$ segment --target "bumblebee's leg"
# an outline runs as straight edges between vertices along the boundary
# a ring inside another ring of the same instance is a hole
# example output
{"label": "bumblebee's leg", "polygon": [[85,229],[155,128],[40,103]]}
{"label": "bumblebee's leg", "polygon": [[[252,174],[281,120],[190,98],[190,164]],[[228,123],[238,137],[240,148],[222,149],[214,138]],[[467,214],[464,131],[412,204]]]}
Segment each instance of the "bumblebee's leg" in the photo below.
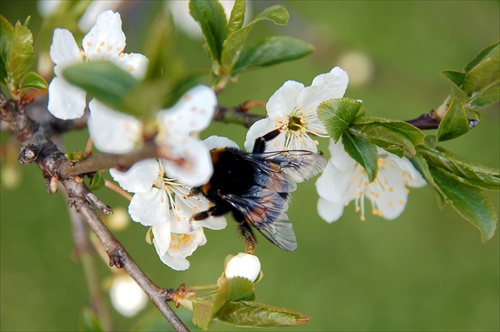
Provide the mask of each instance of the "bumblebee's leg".
{"label": "bumblebee's leg", "polygon": [[191,220],[202,220],[206,219],[211,216],[221,216],[225,214],[231,210],[225,206],[221,206],[215,205],[211,207],[208,210],[202,211],[193,215],[192,214]]}
{"label": "bumblebee's leg", "polygon": [[265,151],[266,143],[268,141],[276,137],[280,134],[281,130],[282,129],[278,128],[268,133],[263,136],[259,137],[255,140],[253,151],[253,153],[261,153]]}
{"label": "bumblebee's leg", "polygon": [[239,229],[242,235],[244,236],[245,240],[246,253],[253,254],[254,250],[256,246],[257,242],[256,238],[249,224],[245,221],[240,221],[239,225]]}

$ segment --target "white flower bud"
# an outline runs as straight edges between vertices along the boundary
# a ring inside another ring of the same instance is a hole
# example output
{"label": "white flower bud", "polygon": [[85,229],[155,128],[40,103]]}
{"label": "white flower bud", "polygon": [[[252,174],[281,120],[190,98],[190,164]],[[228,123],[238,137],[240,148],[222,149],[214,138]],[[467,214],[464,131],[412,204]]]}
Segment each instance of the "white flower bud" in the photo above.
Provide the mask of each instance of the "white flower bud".
{"label": "white flower bud", "polygon": [[137,314],[140,310],[144,308],[147,303],[147,297],[144,292],[129,275],[119,275],[114,278],[110,291],[111,302],[114,308],[121,314],[127,317],[131,317]]}
{"label": "white flower bud", "polygon": [[226,265],[225,270],[225,275],[228,279],[236,277],[242,277],[254,282],[259,275],[261,266],[258,257],[250,254],[244,253],[239,253],[239,254],[231,258]]}

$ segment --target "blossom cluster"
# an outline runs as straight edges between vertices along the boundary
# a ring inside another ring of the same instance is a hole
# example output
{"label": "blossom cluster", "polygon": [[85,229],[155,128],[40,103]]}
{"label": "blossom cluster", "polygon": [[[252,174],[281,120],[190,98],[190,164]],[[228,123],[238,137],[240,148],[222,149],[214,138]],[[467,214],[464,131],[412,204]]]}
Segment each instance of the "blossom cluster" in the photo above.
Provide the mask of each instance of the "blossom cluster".
{"label": "blossom cluster", "polygon": [[[198,246],[207,243],[203,228],[219,230],[227,226],[224,217],[212,217],[199,221],[192,220],[192,214],[210,209],[211,203],[204,198],[190,195],[190,189],[209,182],[213,170],[210,149],[220,146],[238,146],[226,138],[212,137],[202,142],[196,135],[210,124],[218,99],[210,87],[199,85],[193,87],[171,108],[158,110],[155,118],[157,133],[154,139],[162,152],[160,158],[140,161],[126,171],[111,169],[110,174],[122,188],[134,194],[127,210],[133,220],[151,228],[149,239],[163,262],[177,271],[189,268],[188,258]],[[249,128],[244,145],[247,151],[252,151],[255,140],[276,129],[281,133],[267,144],[266,151],[304,150],[318,152],[318,139],[329,139],[331,157],[325,170],[315,183],[319,194],[318,214],[329,223],[339,219],[345,206],[353,200],[364,221],[364,198],[371,202],[373,214],[392,220],[401,214],[407,201],[408,186],[419,187],[426,183],[408,159],[399,157],[381,149],[378,150],[379,173],[373,182],[369,182],[365,170],[345,151],[341,140],[335,141],[329,137],[325,127],[318,117],[317,109],[319,104],[327,100],[343,97],[348,85],[348,74],[338,66],[329,72],[316,76],[309,87],[295,81],[287,81],[271,96],[266,105],[268,116],[256,122]],[[144,78],[149,60],[142,54],[123,52],[126,45],[120,15],[109,10],[99,15],[96,23],[83,39],[81,51],[70,31],[63,29],[55,29],[50,54],[55,66],[55,76],[50,84],[48,110],[55,116],[62,119],[74,119],[82,116],[86,105],[86,92],[65,81],[61,76],[62,70],[69,65],[85,61],[109,61],[128,71],[138,79]],[[109,153],[127,153],[141,145],[144,134],[141,120],[108,107],[93,98],[88,105],[90,112],[88,123],[89,133],[97,149]]]}

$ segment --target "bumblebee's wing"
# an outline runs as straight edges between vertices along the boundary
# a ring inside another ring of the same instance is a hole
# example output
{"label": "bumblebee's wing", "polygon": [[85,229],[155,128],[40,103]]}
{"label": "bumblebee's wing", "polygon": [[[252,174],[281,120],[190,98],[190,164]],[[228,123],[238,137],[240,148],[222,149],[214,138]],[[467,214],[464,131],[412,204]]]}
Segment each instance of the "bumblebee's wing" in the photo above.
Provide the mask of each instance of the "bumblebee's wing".
{"label": "bumblebee's wing", "polygon": [[242,196],[238,196],[230,194],[221,196],[244,216],[246,221],[253,225],[258,231],[272,243],[283,250],[292,251],[296,249],[297,245],[295,236],[292,225],[285,213],[288,208],[287,193],[281,193],[265,188],[258,186],[254,186],[248,193]]}
{"label": "bumblebee's wing", "polygon": [[291,150],[287,151],[270,152],[258,154],[259,158],[263,158],[276,165],[296,183],[299,183],[321,172],[326,167],[327,161],[320,155],[311,151],[301,150]]}
{"label": "bumblebee's wing", "polygon": [[295,181],[289,176],[281,170],[280,166],[271,161],[267,160],[259,154],[247,154],[245,156],[246,160],[252,163],[257,171],[254,178],[255,182],[260,186],[276,192],[286,193],[295,191],[297,187]]}

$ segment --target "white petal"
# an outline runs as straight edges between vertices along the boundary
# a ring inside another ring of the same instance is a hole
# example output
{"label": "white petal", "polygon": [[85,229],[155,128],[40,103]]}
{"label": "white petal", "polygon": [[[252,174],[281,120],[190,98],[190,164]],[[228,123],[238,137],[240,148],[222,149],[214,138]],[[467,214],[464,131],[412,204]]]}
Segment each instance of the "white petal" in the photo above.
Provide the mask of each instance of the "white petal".
{"label": "white petal", "polygon": [[168,252],[170,246],[171,236],[171,223],[169,222],[155,225],[152,226],[153,239],[153,243],[156,249],[157,253],[160,257],[164,255]]}
{"label": "white petal", "polygon": [[190,136],[176,138],[171,137],[166,141],[158,142],[162,147],[162,158],[166,167],[166,171],[169,176],[178,180],[178,182],[185,184],[191,187],[199,186],[208,182],[213,172],[213,167],[210,153],[203,143],[197,139]]}
{"label": "white petal", "polygon": [[188,133],[200,131],[206,128],[211,122],[217,103],[216,95],[212,89],[203,85],[199,85],[189,90],[172,108],[159,113],[160,122],[162,123],[163,127],[162,129],[166,131],[171,135],[182,133],[186,134]]}
{"label": "white petal", "polygon": [[145,193],[150,191],[157,180],[159,176],[160,170],[158,162],[154,159],[147,159],[135,163],[127,172],[121,172],[115,169],[110,169],[109,171],[114,180],[118,182],[122,188],[130,192],[139,193]]}
{"label": "white petal", "polygon": [[116,64],[124,70],[127,71],[137,79],[142,79],[146,74],[147,69],[149,61],[148,58],[141,54],[137,53],[123,53],[114,57],[110,57],[109,60]]}
{"label": "white petal", "polygon": [[54,29],[53,40],[50,49],[50,56],[52,60],[56,65],[54,69],[56,75],[61,75],[64,68],[69,65],[76,64],[82,62],[82,58],[80,54],[80,50],[71,32],[65,29]]}
{"label": "white petal", "polygon": [[50,113],[56,117],[64,120],[80,118],[84,113],[86,102],[86,92],[79,88],[70,84],[62,78],[54,77],[49,85],[48,92],[48,105],[47,107]]}
{"label": "white petal", "polygon": [[396,156],[394,156],[398,159],[394,159],[394,162],[397,163],[400,168],[406,172],[405,179],[407,179],[408,183],[407,185],[411,187],[421,187],[427,184],[425,180],[418,171],[413,165],[409,159],[405,157],[404,158],[400,158]]}
{"label": "white petal", "polygon": [[228,279],[236,277],[246,278],[252,282],[254,282],[260,274],[261,266],[260,262],[257,256],[246,253],[240,253],[237,255],[232,257],[227,263],[225,269],[225,275]]}
{"label": "white petal", "polygon": [[[173,222],[173,231],[180,233],[185,233],[189,231],[193,228],[205,227],[214,230],[220,230],[226,227],[227,223],[225,217],[212,217],[202,220],[191,220],[192,214],[208,210],[212,206],[208,204],[208,200],[202,196],[198,197],[186,197],[177,194],[175,198],[176,206],[176,213],[180,218],[179,222]],[[189,221],[189,223],[182,223],[183,219]],[[187,189],[186,193],[190,191]]]}
{"label": "white petal", "polygon": [[297,104],[306,110],[316,110],[318,105],[322,102],[329,99],[343,97],[348,83],[348,77],[346,72],[339,67],[335,67],[328,73],[319,75],[313,79],[312,85],[303,89],[297,98]]}
{"label": "white petal", "polygon": [[211,150],[215,148],[226,147],[232,147],[237,148],[239,149],[238,145],[233,141],[225,137],[213,135],[214,136],[210,136],[201,142],[206,146],[208,150]]}
{"label": "white petal", "polygon": [[343,204],[330,202],[325,199],[320,197],[317,206],[319,215],[326,221],[329,223],[331,223],[338,220],[341,216],[345,205]]}
{"label": "white petal", "polygon": [[125,40],[126,38],[122,30],[122,22],[119,14],[109,10],[100,14],[95,25],[83,39],[83,48],[88,59],[93,60],[112,59],[119,55],[125,49]]}
{"label": "white petal", "polygon": [[150,192],[144,193],[136,193],[133,197],[129,205],[129,213],[133,220],[147,226],[164,223],[168,221],[169,207],[168,199],[165,192],[156,188],[152,188]]}
{"label": "white petal", "polygon": [[284,117],[288,115],[298,106],[297,101],[297,97],[304,87],[303,84],[295,81],[287,81],[272,95],[266,105],[267,112],[270,117]]}
{"label": "white petal", "polygon": [[[244,145],[247,152],[253,152],[254,145],[256,139],[263,136],[277,128],[276,125],[277,119],[273,117],[262,119],[254,123],[249,129],[246,136],[246,139]],[[284,146],[285,138],[285,131],[284,131],[271,141],[266,144],[266,151],[279,151],[283,150]]]}
{"label": "white petal", "polygon": [[89,103],[89,109],[92,111],[88,121],[89,131],[95,145],[100,150],[109,153],[125,153],[134,149],[141,137],[142,126],[140,121],[132,116],[118,112],[109,108],[95,99]]}
{"label": "white petal", "polygon": [[163,263],[175,270],[178,271],[183,271],[188,269],[190,265],[189,261],[186,258],[179,256],[172,257],[168,251],[166,254],[160,257]]}
{"label": "white petal", "polygon": [[352,170],[345,171],[341,171],[335,167],[331,162],[328,162],[326,168],[316,182],[316,187],[319,195],[331,202],[340,204],[344,204],[352,199],[354,188],[352,182]]}
{"label": "white petal", "polygon": [[[284,144],[288,150],[304,150],[311,151],[317,153],[317,148],[316,141],[308,135],[302,133],[297,137],[294,132],[288,131],[288,134],[291,139],[287,140]],[[279,135],[277,138],[272,140],[272,144],[268,144],[269,148],[265,150],[273,149],[273,146],[277,148],[277,150],[282,150],[278,148],[281,146],[277,141],[280,137]]]}
{"label": "white petal", "polygon": [[331,158],[330,162],[332,162],[335,167],[340,170],[346,170],[355,167],[356,161],[352,158],[349,155],[345,150],[342,142],[342,138],[341,138],[335,143],[333,139],[330,139],[329,150],[331,154]]}
{"label": "white petal", "polygon": [[101,0],[97,1],[92,1],[79,21],[78,24],[80,30],[85,32],[92,28],[96,22],[98,15],[107,10],[115,10],[120,4],[121,0],[113,0],[109,1],[105,0]]}
{"label": "white petal", "polygon": [[171,241],[169,249],[165,254],[160,256],[161,261],[175,270],[186,270],[190,266],[189,262],[184,258],[189,256],[200,246],[206,244],[206,239],[204,234],[202,228],[198,228],[193,231],[185,234],[181,234],[171,233]]}

